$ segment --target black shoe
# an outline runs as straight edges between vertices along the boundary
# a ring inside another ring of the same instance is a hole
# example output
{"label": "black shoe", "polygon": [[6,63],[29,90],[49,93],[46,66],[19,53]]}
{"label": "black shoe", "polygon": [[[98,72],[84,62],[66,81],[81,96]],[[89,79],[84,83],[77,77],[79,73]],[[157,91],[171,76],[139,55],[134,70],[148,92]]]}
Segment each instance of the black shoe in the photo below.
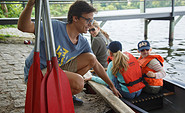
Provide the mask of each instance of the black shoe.
{"label": "black shoe", "polygon": [[83,101],[75,96],[73,94],[72,98],[73,96],[73,102],[75,106],[79,106],[83,105]]}

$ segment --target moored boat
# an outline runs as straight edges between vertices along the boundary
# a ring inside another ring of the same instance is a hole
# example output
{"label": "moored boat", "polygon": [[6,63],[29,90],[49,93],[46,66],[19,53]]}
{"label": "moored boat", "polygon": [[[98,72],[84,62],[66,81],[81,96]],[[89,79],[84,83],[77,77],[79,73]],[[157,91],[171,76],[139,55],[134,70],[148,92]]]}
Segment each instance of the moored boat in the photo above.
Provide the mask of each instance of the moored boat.
{"label": "moored boat", "polygon": [[[124,100],[126,99],[122,100],[135,111],[139,112],[143,112],[141,109],[145,112],[156,113],[183,113],[185,112],[185,108],[184,104],[185,102],[185,98],[183,97],[185,93],[185,89],[183,85],[183,84],[178,83],[175,81],[170,80],[168,79],[164,79],[164,84],[163,88],[161,92],[157,94],[147,94],[142,92],[142,94],[137,98],[130,100]],[[135,107],[136,106],[138,107]]]}
{"label": "moored boat", "polygon": [[[129,100],[130,99],[120,99],[135,112],[140,113],[148,113],[146,112],[153,113],[185,113],[185,108],[184,104],[185,102],[185,98],[183,97],[185,93],[185,84],[181,83],[176,83],[178,82],[168,79],[164,79],[164,84],[162,89],[160,93],[156,94],[147,94],[143,92],[141,94],[139,97]],[[112,109],[111,113],[117,112],[118,111],[114,109],[116,108],[112,108]],[[90,83],[91,85],[92,87],[92,83]],[[93,87],[92,89],[94,89]],[[103,94],[102,96],[104,96]]]}

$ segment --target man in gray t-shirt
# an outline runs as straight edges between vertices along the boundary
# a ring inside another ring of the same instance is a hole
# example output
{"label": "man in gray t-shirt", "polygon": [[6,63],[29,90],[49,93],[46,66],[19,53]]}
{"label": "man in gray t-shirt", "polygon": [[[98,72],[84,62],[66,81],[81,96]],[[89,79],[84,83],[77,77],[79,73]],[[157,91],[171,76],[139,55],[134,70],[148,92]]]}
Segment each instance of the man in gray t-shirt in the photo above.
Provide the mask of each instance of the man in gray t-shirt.
{"label": "man in gray t-shirt", "polygon": [[[93,21],[93,16],[96,9],[94,9],[91,5],[84,1],[79,1],[74,2],[69,9],[67,23],[65,23],[58,21],[52,21],[54,38],[55,42],[56,52],[59,66],[66,70],[67,69],[65,72],[69,80],[70,85],[71,89],[73,95],[78,93],[82,91],[84,85],[84,81],[82,76],[90,69],[93,68],[99,77],[101,77],[110,87],[110,88],[116,96],[120,96],[120,94],[117,90],[114,85],[108,77],[104,69],[96,59],[94,55],[92,54],[91,53],[90,47],[87,41],[84,37],[79,34],[83,33],[87,33],[87,32]],[[25,8],[21,14],[19,18],[18,25],[18,29],[24,32],[34,33],[35,29],[34,22],[31,21],[31,15],[33,7],[35,3],[35,0],[29,0]],[[41,68],[45,68],[46,67],[45,54],[43,35],[43,31],[41,30],[41,52],[40,50],[41,57],[40,55],[41,63]],[[29,59],[32,59],[33,55],[32,56],[32,52],[27,59],[26,61],[25,68],[25,74],[29,69],[32,61]],[[77,68],[72,71],[70,71],[70,68]],[[66,65],[69,63],[71,65]],[[42,29],[42,25],[41,28]]]}

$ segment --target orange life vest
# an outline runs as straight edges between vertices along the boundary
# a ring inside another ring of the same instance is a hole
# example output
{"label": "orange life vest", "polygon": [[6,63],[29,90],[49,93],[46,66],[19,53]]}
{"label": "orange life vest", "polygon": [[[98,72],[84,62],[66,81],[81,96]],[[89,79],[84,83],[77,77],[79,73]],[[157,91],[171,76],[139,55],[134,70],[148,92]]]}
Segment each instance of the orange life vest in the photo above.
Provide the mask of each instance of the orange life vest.
{"label": "orange life vest", "polygon": [[144,58],[140,57],[138,60],[140,65],[142,69],[142,75],[143,75],[145,80],[149,85],[154,86],[163,86],[163,79],[158,79],[147,77],[147,75],[145,75],[149,72],[147,71],[151,71],[155,73],[156,71],[149,68],[147,65],[151,60],[156,58],[160,63],[162,67],[163,65],[164,59],[159,55],[150,55]]}
{"label": "orange life vest", "polygon": [[140,66],[136,58],[131,54],[127,52],[124,52],[124,54],[125,54],[129,57],[129,61],[128,62],[129,66],[126,72],[125,73],[123,68],[122,71],[123,71],[122,75],[125,81],[125,83],[121,83],[126,86],[127,86],[128,89],[130,93],[132,93],[138,91],[144,87],[145,87],[145,85],[142,81],[142,74]]}
{"label": "orange life vest", "polygon": [[107,61],[108,65],[112,60],[112,57],[110,56],[107,57]]}

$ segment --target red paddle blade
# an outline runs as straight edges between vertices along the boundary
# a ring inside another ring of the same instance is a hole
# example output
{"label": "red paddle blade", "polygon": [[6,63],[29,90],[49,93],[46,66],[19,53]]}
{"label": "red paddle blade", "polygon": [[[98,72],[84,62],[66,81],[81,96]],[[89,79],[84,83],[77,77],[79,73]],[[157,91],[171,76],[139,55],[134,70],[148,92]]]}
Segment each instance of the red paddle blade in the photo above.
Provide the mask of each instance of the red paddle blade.
{"label": "red paddle blade", "polygon": [[48,109],[47,98],[47,80],[50,72],[52,68],[51,63],[51,61],[47,61],[47,71],[43,79],[42,78],[41,87],[41,113],[48,113]]}
{"label": "red paddle blade", "polygon": [[25,105],[25,113],[40,113],[40,91],[41,81],[43,77],[40,67],[40,61],[39,52],[34,52],[34,56],[32,57],[34,57],[32,66],[30,68],[28,77],[27,88],[26,98]]}
{"label": "red paddle blade", "polygon": [[51,113],[74,113],[74,107],[72,97],[72,95],[70,87],[69,81],[65,73],[58,67],[57,59],[55,56],[53,59],[52,57],[53,66],[52,70],[49,75],[47,82],[47,92],[48,108],[48,112]]}

